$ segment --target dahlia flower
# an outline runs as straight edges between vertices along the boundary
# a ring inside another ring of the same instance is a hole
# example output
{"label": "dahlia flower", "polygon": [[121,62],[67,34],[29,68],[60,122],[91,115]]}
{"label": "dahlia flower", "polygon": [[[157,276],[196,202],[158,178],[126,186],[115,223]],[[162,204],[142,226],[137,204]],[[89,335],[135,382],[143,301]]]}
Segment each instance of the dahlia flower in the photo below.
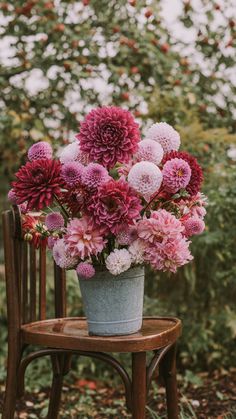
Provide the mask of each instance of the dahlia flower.
{"label": "dahlia flower", "polygon": [[131,259],[132,263],[136,264],[140,264],[144,263],[144,260],[145,250],[147,246],[144,240],[138,239],[137,239],[129,246],[128,250],[131,256]]}
{"label": "dahlia flower", "polygon": [[143,162],[136,163],[131,169],[128,175],[128,180],[129,184],[133,187],[133,189],[141,195],[147,200],[148,200],[153,193],[158,191],[161,185],[162,181],[162,174],[159,168],[155,164],[150,162],[142,161]]}
{"label": "dahlia flower", "polygon": [[88,279],[92,278],[95,274],[95,270],[93,266],[89,263],[85,262],[80,262],[77,267],[76,270],[78,276],[84,279]]}
{"label": "dahlia flower", "polygon": [[86,186],[90,189],[97,189],[97,187],[101,184],[105,182],[109,179],[109,175],[107,170],[101,165],[97,163],[89,163],[84,169],[81,179],[82,184]]}
{"label": "dahlia flower", "polygon": [[27,162],[26,165],[21,167],[16,174],[17,180],[12,183],[16,195],[17,201],[19,204],[27,201],[27,210],[39,210],[49,205],[53,202],[54,196],[61,197],[61,191],[62,181],[60,173],[61,169],[61,165],[58,160],[41,159],[39,160],[34,160],[31,162]]}
{"label": "dahlia flower", "polygon": [[47,243],[46,229],[44,225],[40,220],[39,217],[33,216],[27,214],[23,216],[22,221],[22,229],[24,234],[24,238],[29,241],[32,242],[35,247],[38,248],[42,246],[46,247]]}
{"label": "dahlia flower", "polygon": [[140,217],[140,212],[141,208],[140,201],[133,190],[125,180],[121,179],[116,181],[112,179],[101,185],[91,199],[91,203],[88,209],[91,216],[94,220],[96,225],[98,225],[115,234],[124,229],[124,226],[131,225]]}
{"label": "dahlia flower", "polygon": [[72,186],[76,186],[81,180],[82,175],[83,173],[84,167],[81,163],[74,161],[76,162],[71,162],[63,164],[61,171],[61,175],[67,185]]}
{"label": "dahlia flower", "polygon": [[184,231],[184,227],[180,221],[174,215],[167,211],[163,209],[159,209],[158,211],[152,211],[150,218],[143,219],[138,222],[137,227],[138,237],[143,240],[150,243],[161,242],[168,239],[175,239],[177,234],[179,236]]}
{"label": "dahlia flower", "polygon": [[112,168],[117,162],[124,163],[128,161],[137,150],[137,144],[140,139],[140,133],[138,127],[138,125],[129,111],[116,107],[110,106],[112,107],[103,107],[92,110],[85,118],[81,125],[80,133],[76,136],[80,143],[80,147],[83,152],[89,154],[90,161],[98,162],[108,169]]}
{"label": "dahlia flower", "polygon": [[145,251],[145,261],[150,263],[151,267],[159,271],[169,271],[175,273],[177,268],[184,265],[193,259],[189,249],[189,243],[183,236],[179,235],[173,240],[169,240],[161,242],[157,242],[152,245],[147,247]]}
{"label": "dahlia flower", "polygon": [[191,176],[191,169],[189,165],[185,160],[178,158],[174,158],[169,160],[164,164],[162,172],[163,178],[163,187],[168,191],[166,192],[175,193],[181,189],[184,189],[189,183]]}
{"label": "dahlia flower", "polygon": [[161,163],[163,156],[164,152],[162,147],[157,141],[147,139],[140,142],[139,141],[138,147],[138,151],[136,155],[138,161],[148,161],[158,165]]}
{"label": "dahlia flower", "polygon": [[11,204],[16,205],[17,205],[17,198],[14,190],[13,189],[9,189],[11,190],[9,191],[7,196],[9,201],[10,201]]}
{"label": "dahlia flower", "polygon": [[197,235],[201,234],[204,230],[205,228],[205,224],[203,220],[197,217],[190,217],[183,221],[183,224],[185,228],[185,234],[188,238],[189,237],[193,235]]}
{"label": "dahlia flower", "polygon": [[54,246],[58,239],[58,236],[57,238],[52,236],[49,236],[47,241],[47,245],[50,250],[52,250]]}
{"label": "dahlia flower", "polygon": [[127,249],[115,249],[114,251],[110,253],[105,262],[107,268],[112,275],[118,275],[126,271],[130,268],[131,264],[131,256]]}
{"label": "dahlia flower", "polygon": [[30,161],[44,159],[52,159],[53,151],[51,146],[48,142],[42,141],[39,142],[34,144],[29,148],[28,153],[28,157]]}
{"label": "dahlia flower", "polygon": [[164,122],[159,122],[161,123],[156,123],[152,125],[149,129],[146,134],[146,138],[149,139],[156,141],[161,145],[164,151],[164,153],[167,153],[173,150],[178,150],[180,146],[180,136],[178,132],[170,125]]}
{"label": "dahlia flower", "polygon": [[64,219],[62,215],[58,212],[53,212],[49,214],[48,213],[45,219],[45,224],[48,229],[48,230],[53,231],[51,230],[56,230],[60,229],[64,227]]}
{"label": "dahlia flower", "polygon": [[126,227],[117,234],[116,239],[118,244],[121,245],[130,245],[133,241],[137,239],[137,230],[135,226],[130,226],[132,227]]}
{"label": "dahlia flower", "polygon": [[54,245],[52,250],[53,256],[54,259],[56,264],[63,269],[69,269],[75,267],[75,266],[78,262],[78,258],[75,256],[71,255],[71,253],[68,249],[64,239],[58,239]]}
{"label": "dahlia flower", "polygon": [[62,164],[74,162],[76,161],[82,164],[87,164],[88,162],[88,154],[82,152],[80,147],[79,142],[73,142],[64,147],[60,153],[60,154],[59,158]]}
{"label": "dahlia flower", "polygon": [[78,257],[82,260],[92,255],[96,255],[102,251],[106,242],[107,241],[103,238],[104,234],[103,230],[95,226],[91,218],[83,217],[79,219],[75,218],[71,220],[67,226],[65,237],[65,242],[70,253],[74,257]]}
{"label": "dahlia flower", "polygon": [[172,151],[164,156],[163,161],[162,160],[163,165],[169,160],[174,159],[172,158],[177,158],[185,160],[189,165],[191,170],[191,177],[189,182],[186,188],[187,192],[192,196],[194,196],[199,192],[203,179],[203,174],[202,169],[199,165],[197,161],[193,156],[186,152],[182,152]]}

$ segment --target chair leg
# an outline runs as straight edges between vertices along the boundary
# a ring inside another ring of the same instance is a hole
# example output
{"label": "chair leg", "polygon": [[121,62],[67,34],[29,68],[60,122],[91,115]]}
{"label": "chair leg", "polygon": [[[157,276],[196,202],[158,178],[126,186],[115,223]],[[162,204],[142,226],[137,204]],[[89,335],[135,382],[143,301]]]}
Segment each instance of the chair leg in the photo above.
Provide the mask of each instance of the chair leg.
{"label": "chair leg", "polygon": [[179,419],[178,406],[178,395],[177,391],[176,368],[176,345],[173,345],[170,349],[166,354],[162,361],[161,365],[161,369],[163,377],[165,384],[166,391],[167,407],[168,419]]}
{"label": "chair leg", "polygon": [[5,393],[3,407],[2,415],[2,419],[13,419],[15,414],[16,406],[17,395],[18,375],[18,369],[20,361],[21,356],[19,347],[16,342],[12,342],[9,346],[8,352],[7,369],[7,373]]}
{"label": "chair leg", "polygon": [[59,414],[60,405],[63,382],[63,379],[64,375],[68,372],[68,356],[64,355],[65,354],[61,354],[59,355],[52,355],[51,359],[52,363],[53,373],[53,377],[51,389],[50,394],[49,406],[48,410],[47,419],[57,419]]}
{"label": "chair leg", "polygon": [[141,352],[139,353],[132,353],[132,419],[145,419],[146,394],[146,352]]}

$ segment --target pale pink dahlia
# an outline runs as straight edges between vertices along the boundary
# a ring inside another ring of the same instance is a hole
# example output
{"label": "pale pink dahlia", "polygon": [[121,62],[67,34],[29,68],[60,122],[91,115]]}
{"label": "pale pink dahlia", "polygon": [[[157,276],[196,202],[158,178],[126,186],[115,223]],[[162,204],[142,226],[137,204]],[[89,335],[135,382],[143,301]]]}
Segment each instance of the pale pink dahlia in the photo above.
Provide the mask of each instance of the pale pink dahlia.
{"label": "pale pink dahlia", "polygon": [[103,230],[95,226],[92,220],[88,217],[84,217],[80,219],[75,218],[71,220],[67,226],[65,238],[65,242],[71,255],[79,257],[80,259],[84,259],[92,255],[96,255],[102,251],[106,242],[107,241],[103,238],[104,234]]}
{"label": "pale pink dahlia", "polygon": [[64,269],[69,269],[75,267],[78,262],[78,258],[77,257],[72,255],[67,246],[64,240],[65,239],[58,239],[54,245],[53,247],[53,251],[52,251],[55,262],[58,266]]}
{"label": "pale pink dahlia", "polygon": [[138,127],[138,125],[129,111],[116,107],[110,106],[112,107],[103,107],[92,110],[85,118],[81,125],[80,133],[76,136],[80,143],[80,147],[82,151],[89,154],[90,161],[98,162],[108,169],[112,168],[118,162],[122,163],[127,162],[137,150],[137,144],[140,139],[140,133]]}
{"label": "pale pink dahlia", "polygon": [[147,200],[148,200],[153,193],[158,191],[161,185],[162,181],[162,173],[158,167],[153,163],[145,161],[141,161],[143,162],[136,163],[131,169],[128,176],[128,180],[129,184],[133,187],[133,189],[141,195]]}
{"label": "pale pink dahlia", "polygon": [[58,237],[49,236],[47,242],[48,248],[52,250],[54,246],[58,239]]}
{"label": "pale pink dahlia", "polygon": [[153,163],[157,165],[161,163],[163,156],[164,152],[162,147],[157,141],[147,139],[140,142],[139,141],[138,147],[138,151],[136,154],[138,161],[148,161]]}
{"label": "pale pink dahlia", "polygon": [[157,242],[152,245],[147,247],[145,253],[145,261],[150,263],[151,267],[156,270],[163,271],[169,271],[175,273],[177,268],[184,265],[193,259],[189,249],[189,243],[183,236],[179,235],[173,240],[169,240],[161,242]]}
{"label": "pale pink dahlia", "polygon": [[95,274],[95,270],[92,264],[85,262],[80,262],[77,267],[76,270],[78,276],[84,279],[88,279],[92,278]]}
{"label": "pale pink dahlia", "polygon": [[162,147],[164,151],[164,153],[167,153],[173,150],[178,150],[180,146],[180,136],[176,130],[170,125],[164,122],[159,122],[161,123],[156,123],[151,126],[147,132],[146,137],[148,139],[150,139],[158,142]]}
{"label": "pale pink dahlia", "polygon": [[28,157],[30,161],[42,159],[51,159],[52,157],[53,152],[52,148],[50,144],[44,141],[40,141],[40,142],[34,144],[29,148],[28,153]]}
{"label": "pale pink dahlia", "polygon": [[131,256],[131,259],[132,263],[137,264],[143,264],[144,262],[145,251],[147,247],[147,245],[145,241],[140,239],[137,239],[129,246],[128,250]]}
{"label": "pale pink dahlia", "polygon": [[112,275],[118,275],[124,272],[130,268],[131,264],[131,256],[128,250],[124,249],[116,249],[112,252],[111,252],[107,258],[105,263],[107,268]]}
{"label": "pale pink dahlia", "polygon": [[188,238],[189,237],[193,235],[197,235],[201,234],[204,230],[205,228],[205,224],[203,220],[199,218],[195,217],[191,217],[182,222],[185,228],[185,234]]}
{"label": "pale pink dahlia", "polygon": [[133,241],[137,239],[137,228],[134,226],[130,226],[132,227],[127,226],[117,234],[116,239],[118,244],[121,245],[130,245]]}
{"label": "pale pink dahlia", "polygon": [[10,189],[10,191],[9,191],[7,196],[9,201],[10,201],[11,204],[16,205],[17,205],[17,197],[15,193],[14,189]]}
{"label": "pale pink dahlia", "polygon": [[59,158],[62,164],[68,163],[76,161],[82,164],[87,164],[88,162],[88,156],[87,154],[82,152],[80,148],[79,142],[72,142],[72,143],[63,148],[63,149],[60,154]]}
{"label": "pale pink dahlia", "polygon": [[45,224],[49,231],[50,230],[57,230],[62,228],[63,226],[64,228],[64,219],[62,215],[58,212],[53,212],[49,214],[48,213],[45,219]]}
{"label": "pale pink dahlia", "polygon": [[71,162],[63,164],[61,171],[61,175],[67,185],[72,186],[76,186],[81,180],[84,168],[84,167],[81,163],[74,161],[76,162]]}
{"label": "pale pink dahlia", "polygon": [[169,160],[164,164],[162,172],[163,178],[163,187],[168,191],[166,192],[175,193],[181,189],[184,189],[189,183],[191,176],[191,169],[189,165],[185,160],[177,158]]}
{"label": "pale pink dahlia", "polygon": [[117,181],[112,179],[107,182],[102,184],[92,198],[88,209],[91,216],[94,220],[96,225],[100,226],[113,233],[116,234],[124,228],[124,226],[131,225],[140,217],[141,204],[139,199],[132,188],[128,184],[125,180],[121,179]]}
{"label": "pale pink dahlia", "polygon": [[167,211],[163,209],[159,209],[158,211],[152,211],[150,217],[139,221],[137,226],[138,236],[141,239],[151,243],[161,242],[168,239],[175,239],[176,235],[180,235],[184,232],[184,227],[180,221],[174,215]]}
{"label": "pale pink dahlia", "polygon": [[84,169],[81,179],[82,184],[86,186],[90,189],[97,189],[98,186],[105,182],[109,179],[109,175],[107,170],[101,165],[97,163],[89,163]]}

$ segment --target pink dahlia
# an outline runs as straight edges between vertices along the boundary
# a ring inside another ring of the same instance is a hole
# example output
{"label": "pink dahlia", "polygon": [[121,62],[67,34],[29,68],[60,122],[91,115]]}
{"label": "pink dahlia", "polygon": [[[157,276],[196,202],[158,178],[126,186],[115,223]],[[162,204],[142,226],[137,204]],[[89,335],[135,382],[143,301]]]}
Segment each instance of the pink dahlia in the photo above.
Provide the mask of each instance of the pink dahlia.
{"label": "pink dahlia", "polygon": [[53,212],[49,214],[48,214],[45,219],[45,224],[49,231],[50,230],[56,230],[60,229],[64,227],[64,219],[62,215],[58,212]]}
{"label": "pink dahlia", "polygon": [[10,201],[11,204],[16,205],[17,205],[17,199],[15,191],[13,189],[9,189],[11,190],[9,191],[7,196],[9,201]]}
{"label": "pink dahlia", "polygon": [[73,142],[64,147],[60,153],[60,154],[59,158],[62,164],[74,162],[76,161],[82,164],[87,164],[89,160],[88,159],[88,154],[82,152],[80,148],[79,142]]}
{"label": "pink dahlia", "polygon": [[97,193],[92,198],[89,207],[89,211],[96,224],[115,234],[122,230],[124,226],[131,225],[140,217],[140,212],[141,208],[140,201],[133,190],[124,179],[120,179],[116,181],[113,178],[99,187]]}
{"label": "pink dahlia", "polygon": [[65,242],[70,253],[73,257],[77,256],[81,259],[95,255],[95,256],[103,250],[106,240],[103,238],[104,234],[103,230],[96,227],[91,219],[87,217],[83,217],[80,219],[75,218],[71,220],[67,226],[65,238]]}
{"label": "pink dahlia", "polygon": [[128,181],[132,188],[141,195],[147,200],[148,200],[153,193],[158,191],[161,185],[162,181],[162,174],[159,168],[153,163],[145,161],[141,161],[143,162],[136,163],[131,169],[128,175]]}
{"label": "pink dahlia", "polygon": [[76,186],[81,180],[82,175],[83,173],[84,167],[81,163],[77,162],[68,162],[70,163],[65,163],[62,167],[61,171],[61,175],[67,185],[72,186]]}
{"label": "pink dahlia", "polygon": [[203,220],[197,217],[191,217],[182,222],[185,228],[185,234],[188,238],[189,237],[193,235],[197,235],[201,234],[204,230],[205,228],[205,224]]}
{"label": "pink dahlia", "polygon": [[163,186],[167,191],[171,193],[175,193],[181,189],[184,189],[189,183],[191,176],[191,169],[189,165],[185,160],[178,158],[174,158],[169,160],[164,164],[162,172],[163,178]]}
{"label": "pink dahlia", "polygon": [[159,243],[157,242],[151,246],[147,246],[145,253],[145,261],[150,263],[151,267],[156,270],[163,271],[169,271],[175,273],[177,268],[184,265],[193,259],[189,249],[189,242],[184,238],[180,235],[173,240],[169,240],[165,241]]}
{"label": "pink dahlia", "polygon": [[97,189],[98,186],[105,182],[109,179],[109,175],[107,170],[101,165],[97,163],[89,163],[84,169],[81,180],[83,185],[87,186],[90,189]]}
{"label": "pink dahlia", "polygon": [[92,278],[95,274],[95,270],[93,266],[89,263],[85,262],[80,262],[77,267],[76,270],[78,276],[84,279],[88,279]]}
{"label": "pink dahlia", "polygon": [[138,151],[136,154],[138,161],[148,161],[153,163],[157,165],[161,163],[164,154],[162,146],[157,142],[153,140],[146,139],[138,143]]}
{"label": "pink dahlia", "polygon": [[180,146],[180,136],[178,132],[170,125],[164,122],[159,122],[161,123],[156,123],[151,126],[147,132],[146,137],[148,139],[150,139],[158,142],[162,147],[164,151],[164,153],[167,153],[173,150],[178,150]]}
{"label": "pink dahlia", "polygon": [[54,245],[52,250],[53,256],[54,259],[56,264],[63,269],[69,269],[75,267],[78,262],[78,258],[73,256],[68,249],[64,239],[58,239]]}
{"label": "pink dahlia", "polygon": [[85,118],[81,125],[80,133],[77,136],[78,141],[79,139],[81,151],[89,154],[90,161],[98,162],[108,169],[112,168],[118,162],[123,163],[128,162],[131,157],[137,150],[137,144],[140,139],[140,133],[138,127],[138,125],[129,111],[116,107],[103,107],[92,110]]}
{"label": "pink dahlia", "polygon": [[53,152],[52,148],[50,144],[44,141],[40,141],[40,142],[34,144],[29,148],[28,153],[28,157],[30,161],[42,159],[51,159],[52,157]]}
{"label": "pink dahlia", "polygon": [[49,236],[47,242],[48,247],[51,251],[52,250],[54,246],[58,239],[58,237]]}
{"label": "pink dahlia", "polygon": [[130,245],[133,241],[137,239],[137,228],[134,226],[129,227],[127,226],[117,234],[116,239],[118,244],[121,245]]}
{"label": "pink dahlia", "polygon": [[152,211],[150,217],[139,221],[137,230],[138,232],[138,237],[143,240],[150,243],[161,242],[164,240],[175,239],[177,234],[179,236],[184,231],[184,227],[180,221],[173,215],[169,212],[163,209],[156,211]]}
{"label": "pink dahlia", "polygon": [[201,187],[201,185],[203,181],[203,174],[202,169],[198,163],[195,157],[186,152],[182,152],[172,151],[164,156],[162,163],[164,164],[168,161],[174,158],[177,158],[185,160],[189,165],[191,169],[191,177],[189,183],[186,188],[187,192],[192,196],[195,196],[199,191]]}
{"label": "pink dahlia", "polygon": [[22,203],[26,201],[28,210],[39,210],[49,205],[53,202],[54,196],[61,197],[61,187],[63,183],[60,175],[61,165],[58,160],[41,159],[39,160],[34,160],[31,162],[27,162],[25,166],[22,166],[16,174],[17,180],[12,183],[18,203]]}
{"label": "pink dahlia", "polygon": [[142,264],[144,263],[144,259],[145,251],[147,247],[147,245],[145,241],[140,239],[138,239],[131,243],[131,244],[128,249],[129,252],[131,256],[131,259],[132,263],[137,264]]}

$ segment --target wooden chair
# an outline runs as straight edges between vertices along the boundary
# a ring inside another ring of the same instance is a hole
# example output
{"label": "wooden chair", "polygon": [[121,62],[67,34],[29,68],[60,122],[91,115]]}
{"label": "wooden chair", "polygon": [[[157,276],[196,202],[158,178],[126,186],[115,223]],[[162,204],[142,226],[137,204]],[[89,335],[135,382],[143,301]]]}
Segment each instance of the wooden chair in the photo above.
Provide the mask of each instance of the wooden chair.
{"label": "wooden chair", "polygon": [[[181,321],[175,318],[162,318],[150,317],[144,318],[142,330],[135,334],[127,336],[108,337],[88,336],[86,318],[66,318],[66,283],[65,272],[54,265],[55,319],[46,319],[46,256],[44,247],[37,250],[31,245],[22,240],[21,217],[17,207],[3,213],[3,224],[6,278],[8,322],[8,356],[6,388],[2,419],[13,419],[15,410],[16,399],[24,394],[24,377],[25,371],[30,362],[42,356],[51,356],[53,375],[48,414],[49,419],[58,419],[63,377],[70,369],[70,361],[73,354],[92,357],[106,362],[117,371],[124,383],[127,407],[131,412],[134,419],[145,419],[145,408],[148,390],[154,373],[158,365],[163,376],[166,389],[168,419],[178,419],[178,404],[176,380],[176,342],[181,332]],[[132,378],[114,357],[108,354],[112,352],[130,352],[132,357]],[[153,351],[152,361],[147,366],[146,355],[147,351]],[[24,354],[26,347],[33,349],[30,353]],[[41,346],[40,350],[35,350],[34,345]]]}

